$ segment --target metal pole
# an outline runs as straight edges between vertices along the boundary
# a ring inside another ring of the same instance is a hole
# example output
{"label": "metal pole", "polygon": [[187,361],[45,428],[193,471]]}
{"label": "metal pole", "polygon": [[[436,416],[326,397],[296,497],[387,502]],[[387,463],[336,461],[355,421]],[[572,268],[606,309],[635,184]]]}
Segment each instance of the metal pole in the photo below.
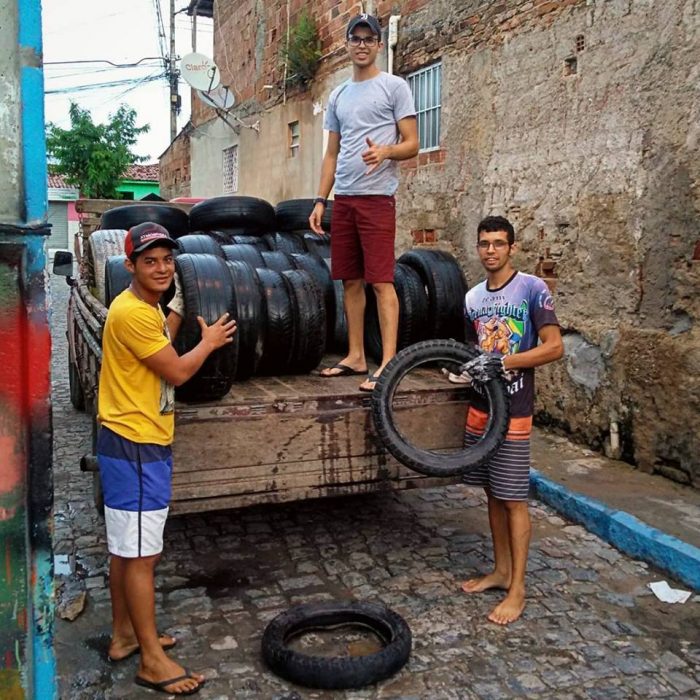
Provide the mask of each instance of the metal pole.
{"label": "metal pole", "polygon": [[170,99],[170,141],[174,141],[177,134],[177,117],[179,105],[178,84],[178,74],[176,69],[175,36],[175,0],[170,0],[170,42],[169,65]]}

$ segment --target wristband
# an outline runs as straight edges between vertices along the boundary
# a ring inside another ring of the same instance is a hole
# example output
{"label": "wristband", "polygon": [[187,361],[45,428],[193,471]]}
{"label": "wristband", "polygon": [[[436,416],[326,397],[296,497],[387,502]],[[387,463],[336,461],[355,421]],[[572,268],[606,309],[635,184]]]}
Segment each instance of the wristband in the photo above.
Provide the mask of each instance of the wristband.
{"label": "wristband", "polygon": [[319,196],[314,199],[314,205],[319,204],[323,204],[325,208],[326,205],[327,207],[327,199]]}

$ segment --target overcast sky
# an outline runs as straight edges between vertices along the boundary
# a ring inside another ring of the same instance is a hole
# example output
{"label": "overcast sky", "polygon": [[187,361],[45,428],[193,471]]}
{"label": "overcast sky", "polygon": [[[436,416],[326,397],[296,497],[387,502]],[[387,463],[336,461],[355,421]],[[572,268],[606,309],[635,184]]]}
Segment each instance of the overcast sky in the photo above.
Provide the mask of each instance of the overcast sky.
{"label": "overcast sky", "polygon": [[[42,0],[46,100],[46,120],[67,129],[70,125],[68,112],[71,99],[91,112],[94,122],[102,123],[123,103],[137,111],[137,125],[150,124],[150,132],[141,136],[134,150],[154,163],[170,142],[169,89],[164,78],[150,82],[139,82],[163,72],[162,61],[152,60],[137,68],[116,68],[104,63],[64,65],[45,65],[50,62],[106,59],[115,63],[133,63],[144,58],[157,58],[161,56],[156,7],[159,0],[120,0],[117,4],[101,0]],[[191,18],[182,12],[176,15],[176,52],[180,57],[191,52]],[[197,51],[212,56],[212,20],[198,18]],[[190,88],[180,79],[182,108],[178,121],[178,131],[190,116]],[[169,0],[160,0],[165,32],[165,52],[169,52]],[[75,90],[88,84],[133,80],[135,82],[89,90]],[[175,0],[176,11],[188,5],[187,0]],[[63,91],[52,95],[55,90]]]}

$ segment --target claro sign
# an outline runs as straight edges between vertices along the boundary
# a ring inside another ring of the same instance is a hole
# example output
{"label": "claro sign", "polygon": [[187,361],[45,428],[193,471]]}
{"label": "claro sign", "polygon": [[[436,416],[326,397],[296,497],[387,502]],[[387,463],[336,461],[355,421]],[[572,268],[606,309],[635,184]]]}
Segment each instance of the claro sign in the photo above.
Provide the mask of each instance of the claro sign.
{"label": "claro sign", "polygon": [[183,79],[193,88],[207,92],[217,87],[220,83],[220,72],[214,61],[205,55],[197,53],[190,53],[182,58],[180,64],[180,69]]}

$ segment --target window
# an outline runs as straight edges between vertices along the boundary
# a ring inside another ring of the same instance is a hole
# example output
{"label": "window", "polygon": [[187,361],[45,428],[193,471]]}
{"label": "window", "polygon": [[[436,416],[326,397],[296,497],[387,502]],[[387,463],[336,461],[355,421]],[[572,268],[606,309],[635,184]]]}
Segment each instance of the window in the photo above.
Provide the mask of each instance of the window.
{"label": "window", "polygon": [[294,159],[298,155],[300,143],[300,125],[299,121],[293,121],[288,124],[288,156]]}
{"label": "window", "polygon": [[238,173],[239,169],[238,154],[238,146],[236,145],[223,150],[223,193],[228,194],[238,192]]}
{"label": "window", "polygon": [[440,145],[441,98],[441,72],[442,64],[439,62],[410,74],[407,78],[408,83],[414,97],[414,101],[417,114],[417,124],[419,136],[420,150],[438,149]]}

